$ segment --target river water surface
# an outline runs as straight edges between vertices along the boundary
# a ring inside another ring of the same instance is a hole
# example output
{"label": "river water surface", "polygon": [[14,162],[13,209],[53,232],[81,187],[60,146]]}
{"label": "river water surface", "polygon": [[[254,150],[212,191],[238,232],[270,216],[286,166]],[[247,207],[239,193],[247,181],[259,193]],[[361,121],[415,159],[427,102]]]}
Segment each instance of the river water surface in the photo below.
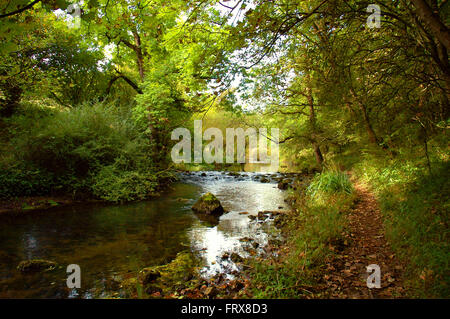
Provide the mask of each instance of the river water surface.
{"label": "river water surface", "polygon": [[[122,205],[94,205],[55,209],[42,212],[33,212],[20,216],[0,216],[0,298],[96,298],[120,296],[118,287],[121,280],[137,274],[144,267],[168,263],[180,252],[189,249],[199,254],[205,262],[201,273],[207,277],[218,273],[231,274],[238,269],[234,263],[219,261],[224,253],[236,252],[243,256],[248,255],[240,239],[250,237],[262,247],[266,244],[273,231],[269,224],[250,220],[247,215],[254,215],[263,210],[277,210],[285,207],[285,192],[278,189],[274,179],[269,183],[261,183],[258,179],[262,176],[257,173],[245,173],[235,176],[217,172],[197,172],[181,175],[181,181],[174,184],[158,198],[146,201]],[[222,215],[217,224],[202,220],[192,212],[191,207],[200,196],[209,191],[217,196],[228,213]],[[22,274],[16,268],[20,261],[38,258],[52,260],[62,266],[51,272],[29,274]],[[78,264],[81,269],[81,289],[67,289],[66,284],[66,267],[70,264]]]}

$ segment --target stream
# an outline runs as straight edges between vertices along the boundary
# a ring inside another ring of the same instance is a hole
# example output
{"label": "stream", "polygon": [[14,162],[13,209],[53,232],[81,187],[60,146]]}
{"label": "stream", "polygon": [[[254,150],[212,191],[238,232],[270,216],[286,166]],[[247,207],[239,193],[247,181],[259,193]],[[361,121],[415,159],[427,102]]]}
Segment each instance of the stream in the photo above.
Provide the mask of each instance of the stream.
{"label": "stream", "polygon": [[[102,298],[114,296],[120,297],[119,284],[126,277],[136,273],[144,267],[169,263],[180,252],[189,249],[201,256],[204,265],[200,272],[205,278],[220,273],[231,278],[238,268],[231,260],[223,261],[221,257],[226,253],[236,252],[243,257],[249,256],[244,239],[250,238],[260,250],[270,238],[278,236],[270,220],[263,222],[249,219],[249,215],[257,215],[259,211],[287,209],[285,201],[286,192],[277,188],[276,179],[283,177],[279,174],[246,173],[234,174],[223,172],[192,172],[180,174],[180,181],[171,185],[161,196],[151,200],[119,205],[92,204],[84,206],[57,208],[48,211],[34,212],[18,216],[5,215],[0,217],[0,298]],[[191,207],[200,196],[208,191],[217,196],[227,212],[217,222],[204,221],[191,211]],[[40,258],[55,261],[62,267],[50,272],[38,273],[22,273],[15,268],[21,261]],[[81,289],[70,289],[66,287],[66,267],[70,264],[78,264],[81,269]],[[265,176],[270,182],[263,183],[259,180]]]}

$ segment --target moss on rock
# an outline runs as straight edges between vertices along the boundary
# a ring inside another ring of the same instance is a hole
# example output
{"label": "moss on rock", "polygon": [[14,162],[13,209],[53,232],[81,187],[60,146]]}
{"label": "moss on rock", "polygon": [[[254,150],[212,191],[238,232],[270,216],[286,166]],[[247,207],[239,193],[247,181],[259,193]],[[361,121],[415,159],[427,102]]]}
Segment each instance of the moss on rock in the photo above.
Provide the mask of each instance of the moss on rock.
{"label": "moss on rock", "polygon": [[143,268],[138,276],[139,283],[143,285],[144,290],[148,296],[156,293],[159,295],[170,295],[175,291],[177,286],[186,285],[196,274],[196,267],[198,266],[198,262],[194,257],[191,252],[181,252],[177,254],[176,258],[169,263],[164,265]]}
{"label": "moss on rock", "polygon": [[219,216],[223,214],[224,210],[219,200],[211,193],[209,192],[205,194],[192,206],[192,210],[198,213],[209,215]]}

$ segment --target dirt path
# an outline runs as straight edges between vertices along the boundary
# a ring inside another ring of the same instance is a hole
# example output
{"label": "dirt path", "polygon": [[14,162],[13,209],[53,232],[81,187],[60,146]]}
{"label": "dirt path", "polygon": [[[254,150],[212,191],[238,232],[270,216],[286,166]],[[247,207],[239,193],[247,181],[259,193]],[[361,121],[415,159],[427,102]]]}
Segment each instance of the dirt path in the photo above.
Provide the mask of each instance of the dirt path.
{"label": "dirt path", "polygon": [[[325,283],[327,287],[327,294],[329,298],[400,298],[405,297],[405,291],[402,285],[402,267],[386,241],[384,234],[382,216],[375,198],[363,185],[355,184],[355,188],[358,198],[354,208],[348,216],[349,222],[349,232],[343,244],[343,249],[338,252],[336,257],[331,261],[323,277]],[[366,267],[371,264],[376,264],[380,266],[381,272],[381,288],[368,289],[367,284],[367,271]]]}

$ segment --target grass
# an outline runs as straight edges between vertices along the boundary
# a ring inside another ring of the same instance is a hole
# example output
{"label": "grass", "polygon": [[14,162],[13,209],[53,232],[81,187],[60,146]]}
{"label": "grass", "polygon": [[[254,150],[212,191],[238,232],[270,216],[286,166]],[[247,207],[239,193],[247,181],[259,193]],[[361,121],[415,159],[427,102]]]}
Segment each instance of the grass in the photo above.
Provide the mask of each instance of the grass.
{"label": "grass", "polygon": [[[450,163],[444,158],[433,158],[431,174],[421,158],[407,159],[399,157],[395,159],[378,156],[364,157],[360,162],[353,158],[352,170],[355,177],[366,184],[376,196],[382,212],[387,239],[398,258],[405,264],[404,283],[409,298],[448,298],[450,294],[450,256],[449,225]],[[254,281],[253,295],[258,298],[290,298],[305,297],[314,291],[317,275],[321,273],[328,258],[333,252],[329,247],[339,242],[347,228],[346,213],[356,197],[346,174],[329,170],[315,176],[305,192],[301,191],[293,194],[296,198],[296,210],[289,222],[288,249],[289,253],[278,262],[266,261],[255,262],[252,277]]]}
{"label": "grass", "polygon": [[328,193],[340,193],[351,194],[353,191],[353,187],[347,175],[343,172],[330,170],[331,171],[325,171],[316,175],[313,179],[310,185],[307,190],[313,198],[320,191]]}
{"label": "grass", "polygon": [[322,272],[327,260],[334,253],[333,246],[338,245],[343,239],[347,226],[346,214],[353,204],[355,197],[347,175],[336,172],[328,171],[316,176],[308,188],[308,192],[305,197],[303,189],[292,194],[295,199],[295,211],[287,223],[288,241],[287,245],[288,253],[276,262],[271,260],[257,261],[251,265],[254,269],[251,273],[254,288],[253,293],[255,298],[301,298],[313,293],[309,287],[314,287],[317,278]]}

